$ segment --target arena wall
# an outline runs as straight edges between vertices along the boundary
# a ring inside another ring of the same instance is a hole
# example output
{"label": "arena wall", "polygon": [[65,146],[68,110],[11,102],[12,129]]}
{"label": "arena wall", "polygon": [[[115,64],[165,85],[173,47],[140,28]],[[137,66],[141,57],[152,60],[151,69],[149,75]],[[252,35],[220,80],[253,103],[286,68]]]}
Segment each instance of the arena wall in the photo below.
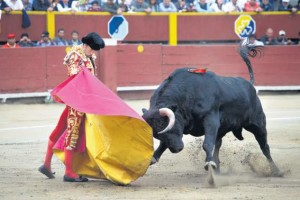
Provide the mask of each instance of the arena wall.
{"label": "arena wall", "polygon": [[[120,44],[116,46],[109,46],[97,54],[98,59],[96,63],[98,77],[111,89],[123,97],[139,99],[148,95],[165,78],[176,68],[187,67],[205,68],[218,74],[225,76],[239,76],[249,79],[247,68],[245,64],[238,53],[238,44],[230,45],[184,45],[174,46],[155,44],[143,44],[143,51],[140,51],[141,46],[134,44]],[[40,92],[46,92],[61,82],[66,78],[66,70],[62,63],[68,47],[50,47],[42,48],[36,47],[34,48],[4,49],[0,49],[0,58],[1,62],[0,69],[0,94],[13,93]],[[266,46],[262,55],[252,60],[256,81],[255,86],[267,86],[278,87],[283,86],[296,87],[300,87],[300,45],[292,46]]]}

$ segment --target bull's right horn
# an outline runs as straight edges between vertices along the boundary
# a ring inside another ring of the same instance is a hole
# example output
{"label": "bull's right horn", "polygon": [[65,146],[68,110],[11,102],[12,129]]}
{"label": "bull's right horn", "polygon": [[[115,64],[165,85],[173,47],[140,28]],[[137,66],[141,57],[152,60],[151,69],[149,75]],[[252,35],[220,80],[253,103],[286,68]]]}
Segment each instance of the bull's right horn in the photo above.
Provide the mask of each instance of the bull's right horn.
{"label": "bull's right horn", "polygon": [[167,108],[162,108],[158,110],[160,111],[159,112],[161,116],[167,116],[169,119],[169,123],[165,129],[157,133],[160,134],[161,134],[169,130],[174,126],[175,122],[175,115],[173,111],[171,109]]}

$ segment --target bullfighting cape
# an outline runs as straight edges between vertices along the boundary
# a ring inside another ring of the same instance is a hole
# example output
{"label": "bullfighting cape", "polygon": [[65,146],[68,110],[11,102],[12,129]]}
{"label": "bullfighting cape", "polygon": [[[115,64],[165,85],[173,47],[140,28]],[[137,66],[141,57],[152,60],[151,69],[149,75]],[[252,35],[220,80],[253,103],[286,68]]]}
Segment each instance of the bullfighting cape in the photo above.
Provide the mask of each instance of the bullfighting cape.
{"label": "bullfighting cape", "polygon": [[[76,173],[89,177],[107,179],[115,183],[125,185],[130,183],[146,173],[153,155],[153,140],[151,127],[141,118],[141,116],[132,109],[84,67],[83,70],[78,74],[69,78],[52,90],[51,94],[55,101],[63,103],[81,112],[86,113],[85,121],[81,131],[85,132],[79,140],[78,148],[74,157],[73,168]],[[57,157],[64,162],[63,139],[59,139],[53,151]]]}

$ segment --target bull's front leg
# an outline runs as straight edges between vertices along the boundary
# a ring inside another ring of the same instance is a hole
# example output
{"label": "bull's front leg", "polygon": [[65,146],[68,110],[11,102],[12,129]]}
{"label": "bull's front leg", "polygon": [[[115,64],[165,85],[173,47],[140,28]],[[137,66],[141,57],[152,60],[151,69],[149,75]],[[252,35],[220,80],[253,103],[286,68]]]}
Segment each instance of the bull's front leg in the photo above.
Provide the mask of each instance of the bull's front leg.
{"label": "bull's front leg", "polygon": [[205,136],[204,142],[203,144],[203,148],[206,153],[206,163],[204,167],[207,171],[210,164],[215,170],[217,168],[217,164],[215,162],[213,158],[213,150],[215,145],[217,134],[220,124],[219,119],[219,115],[217,114],[211,114],[204,120]]}
{"label": "bull's front leg", "polygon": [[167,148],[167,146],[162,142],[160,142],[159,146],[155,151],[151,161],[151,165],[154,164],[159,161],[160,158],[163,153]]}

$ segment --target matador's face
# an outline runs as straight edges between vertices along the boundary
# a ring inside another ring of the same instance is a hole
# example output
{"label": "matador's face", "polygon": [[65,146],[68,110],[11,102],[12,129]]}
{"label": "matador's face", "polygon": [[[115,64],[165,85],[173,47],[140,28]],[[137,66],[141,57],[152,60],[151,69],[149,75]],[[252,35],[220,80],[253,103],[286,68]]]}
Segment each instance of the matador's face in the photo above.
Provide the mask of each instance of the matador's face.
{"label": "matador's face", "polygon": [[94,53],[94,50],[92,49],[91,48],[89,45],[83,44],[83,46],[84,52],[87,57],[91,57]]}

